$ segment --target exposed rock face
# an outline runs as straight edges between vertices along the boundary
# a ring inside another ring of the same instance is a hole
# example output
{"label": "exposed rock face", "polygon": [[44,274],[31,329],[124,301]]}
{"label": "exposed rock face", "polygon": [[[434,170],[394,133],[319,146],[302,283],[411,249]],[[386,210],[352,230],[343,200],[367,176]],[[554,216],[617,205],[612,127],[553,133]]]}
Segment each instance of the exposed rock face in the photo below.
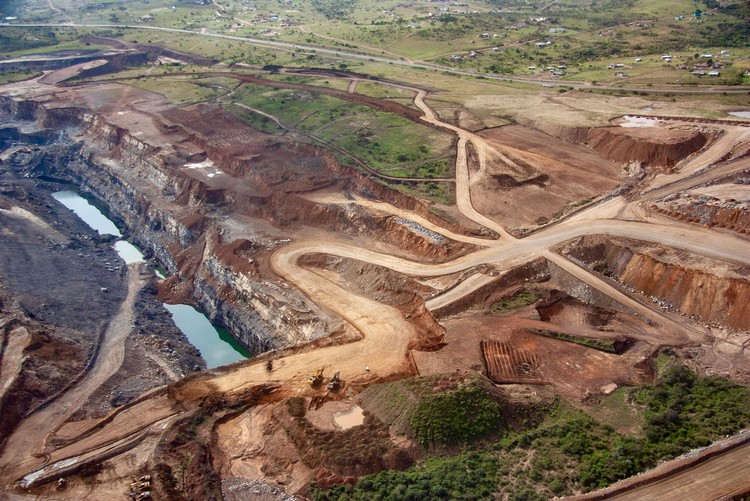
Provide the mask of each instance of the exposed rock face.
{"label": "exposed rock face", "polygon": [[672,167],[683,159],[704,147],[718,133],[707,126],[692,126],[688,128],[673,129],[650,127],[646,128],[610,127],[569,127],[543,122],[530,122],[525,125],[570,143],[587,145],[602,156],[614,162],[625,164],[638,163],[646,167]]}
{"label": "exposed rock face", "polygon": [[589,265],[598,271],[649,297],[663,308],[669,310],[675,309],[706,322],[721,324],[737,329],[750,329],[750,318],[747,314],[747,306],[750,302],[750,283],[747,279],[747,271],[725,262],[713,261],[703,258],[698,259],[682,251],[662,249],[654,245],[641,242],[598,236],[590,236],[577,239],[565,245],[563,250],[573,258]]}
{"label": "exposed rock face", "polygon": [[[160,157],[154,154],[155,148],[107,122],[100,116],[86,112],[80,115],[80,127],[87,140],[84,146],[70,144],[60,163],[40,162],[31,174],[68,179],[79,186],[80,191],[99,201],[109,209],[110,215],[120,226],[129,229],[134,242],[156,258],[169,273],[184,281],[182,294],[172,295],[172,299],[193,302],[201,307],[213,321],[229,329],[248,348],[257,352],[310,340],[335,330],[339,322],[320,310],[295,291],[286,291],[282,294],[272,289],[270,283],[223,264],[212,252],[213,248],[206,246],[202,233],[207,227],[206,219],[196,211],[190,210],[190,205],[198,205],[207,199],[208,189],[197,180],[173,175]],[[173,195],[169,198],[187,202],[187,206],[158,203],[164,193]],[[45,117],[43,123],[57,122],[59,117]],[[305,304],[299,308],[281,308],[291,303]],[[279,315],[285,309],[289,312]]]}
{"label": "exposed rock face", "polygon": [[652,208],[657,211],[677,219],[725,228],[744,234],[750,233],[750,201],[724,201],[708,196],[684,194],[677,198],[656,204]]}
{"label": "exposed rock face", "polygon": [[750,171],[746,169],[727,176],[709,184],[696,187],[689,191],[672,194],[657,200],[651,205],[652,209],[658,212],[680,220],[728,229],[743,234],[750,234],[750,194],[746,186],[750,183]]}
{"label": "exposed rock face", "polygon": [[587,144],[604,157],[616,162],[623,163],[638,162],[647,166],[672,167],[682,159],[699,150],[708,142],[708,136],[697,130],[685,130],[646,128],[603,127],[589,130],[586,140]]}
{"label": "exposed rock face", "polygon": [[[376,195],[397,205],[415,209],[433,221],[436,217],[410,199],[348,171],[344,171],[327,151],[307,145],[299,145],[254,131],[235,118],[202,105],[132,119],[108,109],[109,115],[59,102],[45,104],[1,98],[0,103],[4,121],[27,128],[63,130],[78,143],[62,138],[55,154],[27,169],[30,177],[50,177],[67,180],[108,209],[109,215],[148,256],[153,256],[172,275],[160,292],[169,301],[191,302],[201,307],[214,322],[229,329],[250,350],[258,352],[307,342],[340,330],[341,320],[320,309],[297,290],[277,278],[267,262],[272,250],[290,241],[296,230],[304,226],[324,231],[340,231],[377,239],[383,245],[409,249],[402,254],[445,260],[472,249],[469,245],[440,240],[418,228],[344,204],[316,204],[298,194],[336,185],[338,190],[366,197]],[[246,220],[259,221],[263,229],[257,231]]]}

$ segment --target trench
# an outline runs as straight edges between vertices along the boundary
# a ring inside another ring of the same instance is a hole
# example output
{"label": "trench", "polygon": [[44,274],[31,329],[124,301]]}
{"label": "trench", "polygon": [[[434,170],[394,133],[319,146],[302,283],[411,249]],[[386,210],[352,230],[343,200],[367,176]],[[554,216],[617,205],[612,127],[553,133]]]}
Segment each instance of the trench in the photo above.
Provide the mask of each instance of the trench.
{"label": "trench", "polygon": [[[170,313],[176,326],[200,352],[206,363],[208,368],[214,368],[249,358],[251,354],[242,346],[224,329],[213,325],[203,312],[188,304],[169,304],[163,303],[164,308]],[[122,234],[114,223],[102,213],[99,209],[73,190],[64,190],[53,193],[52,196],[75,214],[90,227],[102,235],[107,234],[122,238]],[[123,261],[128,264],[144,260],[143,252],[131,243],[121,239],[116,242],[114,246]],[[161,279],[166,278],[157,270],[156,275]]]}

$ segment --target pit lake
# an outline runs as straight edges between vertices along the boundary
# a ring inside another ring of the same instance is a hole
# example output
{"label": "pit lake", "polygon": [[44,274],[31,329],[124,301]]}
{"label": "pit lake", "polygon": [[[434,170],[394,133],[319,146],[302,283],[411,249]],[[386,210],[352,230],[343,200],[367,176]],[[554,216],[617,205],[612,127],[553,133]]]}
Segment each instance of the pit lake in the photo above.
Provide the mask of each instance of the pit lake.
{"label": "pit lake", "polygon": [[[211,323],[203,312],[189,305],[180,304],[174,305],[164,304],[177,326],[195,347],[199,349],[209,369],[249,358],[251,354],[242,346],[224,329],[218,328]],[[121,238],[122,234],[114,223],[103,214],[98,208],[74,191],[70,190],[54,192],[53,197],[73,212],[89,226],[100,234],[109,234]],[[127,264],[144,260],[143,255],[137,247],[124,240],[120,240],[115,243],[115,250]]]}

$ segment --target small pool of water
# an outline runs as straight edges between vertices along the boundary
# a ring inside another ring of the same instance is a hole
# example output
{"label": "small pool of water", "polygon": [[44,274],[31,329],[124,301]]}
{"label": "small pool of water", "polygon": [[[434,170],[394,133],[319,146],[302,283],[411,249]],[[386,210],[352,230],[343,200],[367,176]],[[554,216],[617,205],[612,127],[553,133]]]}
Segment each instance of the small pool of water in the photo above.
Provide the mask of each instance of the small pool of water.
{"label": "small pool of water", "polygon": [[124,240],[120,240],[115,243],[114,247],[117,252],[124,261],[128,264],[136,262],[143,261],[144,259],[143,253],[135,246],[129,242]]}
{"label": "small pool of water", "polygon": [[52,196],[66,207],[76,213],[80,219],[84,221],[89,226],[95,230],[101,235],[108,234],[120,237],[122,234],[114,223],[110,220],[95,206],[74,191],[70,190],[54,192]]}
{"label": "small pool of water", "polygon": [[729,112],[729,116],[730,115],[741,118],[750,118],[750,110],[746,111],[743,111]]}
{"label": "small pool of water", "polygon": [[214,326],[202,312],[189,305],[180,304],[174,305],[164,304],[165,308],[170,312],[176,325],[188,338],[193,345],[200,350],[202,356],[206,362],[209,369],[246,359],[252,356],[225,330]]}
{"label": "small pool of water", "polygon": [[333,419],[337,426],[344,430],[363,424],[364,418],[363,409],[355,404],[349,411],[341,413],[336,413],[333,415]]}
{"label": "small pool of water", "polygon": [[[214,368],[248,358],[252,355],[225,330],[213,325],[203,313],[189,305],[180,304],[176,305],[163,305],[171,314],[175,323],[193,345],[200,350],[202,356],[206,362],[208,368]],[[123,235],[113,222],[106,217],[99,209],[72,190],[67,190],[53,193],[53,197],[75,213],[88,225],[101,234],[111,234],[119,237]],[[123,260],[128,264],[145,260],[142,253],[135,245],[124,240],[120,240],[115,243],[114,248]],[[156,274],[162,279],[166,277],[157,270]]]}

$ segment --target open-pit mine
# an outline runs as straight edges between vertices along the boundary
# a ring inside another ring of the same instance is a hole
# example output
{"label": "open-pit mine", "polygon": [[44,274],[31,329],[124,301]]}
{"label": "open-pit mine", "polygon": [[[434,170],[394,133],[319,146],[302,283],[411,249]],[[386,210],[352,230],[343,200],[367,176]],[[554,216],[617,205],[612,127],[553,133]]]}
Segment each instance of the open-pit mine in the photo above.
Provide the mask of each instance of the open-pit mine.
{"label": "open-pit mine", "polygon": [[[0,482],[3,499],[286,499],[324,496],[327,489],[356,488],[358,480],[382,471],[410,471],[434,453],[456,455],[466,447],[423,432],[408,410],[438,391],[480,391],[501,403],[504,427],[519,432],[542,421],[543,409],[569,407],[605,420],[611,394],[621,399],[625,414],[647,404],[620,391],[654,385],[665,363],[678,361],[700,377],[718,377],[740,385],[750,383],[750,154],[750,123],[739,117],[712,120],[661,114],[611,113],[608,126],[572,127],[528,119],[485,128],[461,113],[436,112],[437,99],[450,91],[335,69],[231,68],[206,58],[103,39],[89,41],[113,46],[85,59],[47,65],[33,78],[0,85],[0,403]],[[748,437],[736,434],[746,423],[704,437],[703,445],[730,439],[602,492],[570,473],[562,486],[542,481],[531,493],[542,498],[558,494],[664,500],[655,489],[671,481],[673,494],[718,461],[683,499],[710,499],[750,492]],[[369,161],[280,115],[233,98],[264,94],[271,103],[343,103],[362,114],[353,136],[361,145],[385,140],[376,125],[386,119],[431,138],[430,148],[447,158],[443,172],[407,177],[370,167]],[[254,355],[246,360],[210,369],[161,304],[192,304]],[[96,233],[50,195],[73,189],[97,206],[144,255],[125,265],[113,249],[114,237]],[[194,86],[211,96],[182,104],[158,91],[175,83]],[[609,426],[611,433],[639,436],[640,417]],[[440,202],[425,196],[421,186],[446,195]],[[533,455],[517,459],[518,464],[537,465]],[[175,66],[158,72],[158,57]],[[435,490],[434,499],[459,495]],[[523,450],[520,438],[509,450]]]}

